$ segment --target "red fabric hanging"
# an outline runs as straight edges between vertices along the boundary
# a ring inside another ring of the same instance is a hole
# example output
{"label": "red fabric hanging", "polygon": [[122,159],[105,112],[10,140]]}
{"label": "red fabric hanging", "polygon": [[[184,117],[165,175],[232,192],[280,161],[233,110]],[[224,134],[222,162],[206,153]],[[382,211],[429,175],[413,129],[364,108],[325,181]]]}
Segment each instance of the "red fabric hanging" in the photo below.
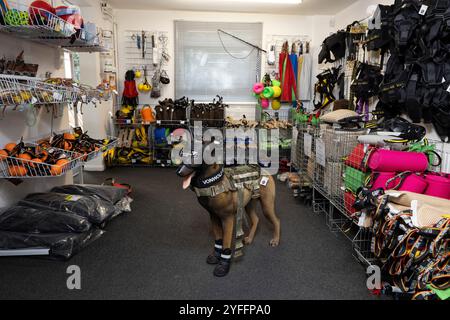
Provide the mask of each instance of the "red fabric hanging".
{"label": "red fabric hanging", "polygon": [[[279,66],[279,70],[280,78],[282,85],[282,92],[281,101],[286,102],[291,102],[296,100],[296,94],[297,90],[296,79],[290,57],[287,52],[280,53]],[[286,63],[286,68],[284,71],[284,66]]]}
{"label": "red fabric hanging", "polygon": [[127,98],[134,98],[138,97],[139,94],[136,87],[136,82],[134,81],[125,81],[123,96]]}

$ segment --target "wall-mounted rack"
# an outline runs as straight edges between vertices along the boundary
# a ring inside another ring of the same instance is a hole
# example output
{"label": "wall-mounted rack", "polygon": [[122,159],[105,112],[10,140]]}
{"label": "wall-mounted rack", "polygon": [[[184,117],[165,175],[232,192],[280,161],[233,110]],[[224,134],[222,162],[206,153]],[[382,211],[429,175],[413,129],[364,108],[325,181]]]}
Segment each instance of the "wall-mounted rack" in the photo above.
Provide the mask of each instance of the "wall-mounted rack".
{"label": "wall-mounted rack", "polygon": [[0,32],[16,37],[52,47],[60,47],[75,52],[104,52],[110,50],[102,44],[102,39],[97,32],[92,30],[92,24],[85,24],[90,27],[80,29],[57,16],[53,13],[43,9],[25,5],[24,4],[11,2],[7,11],[0,10]]}
{"label": "wall-mounted rack", "polygon": [[269,65],[265,60],[263,64],[267,73],[271,73],[275,72],[278,73],[279,67],[279,55],[282,50],[283,44],[286,42],[288,42],[290,46],[289,51],[293,43],[298,44],[303,42],[304,48],[304,52],[306,52],[305,49],[306,43],[311,43],[312,40],[310,36],[304,35],[290,35],[272,34],[270,35],[265,35],[265,45],[266,43],[265,49],[269,49],[269,46],[275,46],[275,55],[276,61],[274,65]]}
{"label": "wall-mounted rack", "polygon": [[[125,30],[125,44],[123,49],[125,60],[125,65],[127,69],[142,69],[146,67],[149,72],[155,71],[159,68],[161,61],[164,66],[166,60],[161,57],[168,54],[168,33],[161,31],[137,30]],[[156,50],[152,50],[154,45],[155,45]]]}
{"label": "wall-mounted rack", "polygon": [[111,96],[111,92],[98,88],[93,88],[89,86],[76,84],[69,80],[61,79],[49,79],[45,80],[37,78],[11,75],[0,75],[0,107],[17,106],[27,104],[36,105],[67,104],[80,102],[83,103],[91,103],[95,104],[108,100]]}

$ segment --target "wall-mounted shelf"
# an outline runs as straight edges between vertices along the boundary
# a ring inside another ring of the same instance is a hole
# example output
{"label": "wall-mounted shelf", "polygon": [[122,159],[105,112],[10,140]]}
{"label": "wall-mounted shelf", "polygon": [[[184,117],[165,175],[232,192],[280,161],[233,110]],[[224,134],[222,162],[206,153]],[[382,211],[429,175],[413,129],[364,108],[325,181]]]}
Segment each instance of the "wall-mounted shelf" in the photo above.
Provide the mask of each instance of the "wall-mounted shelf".
{"label": "wall-mounted shelf", "polygon": [[82,155],[68,151],[56,148],[52,148],[47,151],[35,144],[27,143],[25,146],[35,148],[37,154],[46,151],[47,155],[52,154],[59,159],[63,159],[66,161],[55,161],[55,163],[48,163],[41,160],[38,161],[37,158],[32,160],[10,156],[2,156],[0,163],[0,179],[25,179],[36,178],[59,177],[64,175],[82,165]]}
{"label": "wall-mounted shelf", "polygon": [[70,103],[78,99],[78,91],[73,87],[52,84],[41,79],[29,77],[9,75],[0,75],[0,106],[15,106],[25,104],[41,105],[46,104],[59,104]]}
{"label": "wall-mounted shelf", "polygon": [[79,85],[69,80],[61,79],[49,79],[45,80],[37,78],[11,75],[0,75],[0,107],[17,106],[26,104],[37,105],[63,104],[80,102],[85,103],[91,102],[95,104],[103,100],[106,101],[111,97],[110,91],[97,88],[93,88],[85,85]]}
{"label": "wall-mounted shelf", "polygon": [[14,7],[5,12],[0,9],[0,32],[16,37],[49,46],[63,48],[75,52],[106,52],[110,50],[103,45],[100,37],[85,29],[79,29],[74,25],[60,18],[51,12],[40,8],[25,6],[17,3]]}
{"label": "wall-mounted shelf", "polygon": [[[100,156],[104,153],[109,151],[117,146],[118,138],[111,136],[107,136],[107,138],[102,141],[103,140],[91,139],[85,141],[75,142],[71,142],[72,146],[80,145],[78,146],[86,148],[93,151],[86,152],[76,149],[67,149],[78,157],[81,157],[81,162],[88,162],[95,159]],[[54,132],[49,135],[47,135],[37,138],[32,139],[28,139],[32,144],[39,145],[49,145],[46,149],[57,147],[62,145],[54,144],[53,137],[58,135],[61,136],[67,134],[75,135],[74,130],[63,130],[65,131]]]}

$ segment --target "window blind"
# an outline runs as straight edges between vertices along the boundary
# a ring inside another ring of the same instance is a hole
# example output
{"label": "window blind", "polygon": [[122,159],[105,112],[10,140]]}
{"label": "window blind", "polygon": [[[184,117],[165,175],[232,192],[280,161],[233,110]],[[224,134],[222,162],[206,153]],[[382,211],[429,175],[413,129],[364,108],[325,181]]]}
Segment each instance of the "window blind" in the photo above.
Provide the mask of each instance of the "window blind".
{"label": "window blind", "polygon": [[260,63],[257,50],[242,42],[226,34],[218,33],[218,28],[225,31],[261,48],[262,38],[262,23],[227,23],[205,22],[175,21],[175,28],[176,37],[175,44],[175,92],[177,99],[185,96],[200,102],[211,101],[217,95],[223,96],[225,102],[254,102],[255,100],[252,94],[252,88],[257,79]]}

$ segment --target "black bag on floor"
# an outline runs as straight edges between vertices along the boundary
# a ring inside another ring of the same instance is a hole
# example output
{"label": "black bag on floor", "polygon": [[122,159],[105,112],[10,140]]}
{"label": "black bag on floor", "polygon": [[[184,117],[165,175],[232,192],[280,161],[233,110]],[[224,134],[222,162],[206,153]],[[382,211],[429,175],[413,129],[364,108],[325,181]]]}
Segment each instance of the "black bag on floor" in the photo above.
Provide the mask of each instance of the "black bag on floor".
{"label": "black bag on floor", "polygon": [[23,201],[19,201],[19,205],[35,208],[52,208],[56,210],[76,214],[86,218],[94,225],[103,226],[113,217],[116,215],[116,208],[110,202],[90,196],[83,196],[55,193],[38,193],[27,196]]}
{"label": "black bag on floor", "polygon": [[0,249],[3,250],[23,249],[36,248],[50,248],[50,258],[63,259],[67,260],[78,253],[94,241],[100,238],[105,233],[101,229],[94,228],[89,231],[77,234],[75,233],[39,234],[20,233],[14,232],[0,231]]}
{"label": "black bag on floor", "polygon": [[92,185],[68,185],[56,187],[51,190],[51,192],[75,195],[86,196],[92,196],[110,202],[111,204],[115,204],[119,201],[123,199],[127,194],[127,190],[123,188],[119,188],[112,186]]}
{"label": "black bag on floor", "polygon": [[93,225],[85,218],[78,215],[55,211],[51,209],[39,209],[21,206],[15,206],[5,211],[0,214],[0,230],[13,232],[39,234],[52,233],[81,233],[89,231]]}

